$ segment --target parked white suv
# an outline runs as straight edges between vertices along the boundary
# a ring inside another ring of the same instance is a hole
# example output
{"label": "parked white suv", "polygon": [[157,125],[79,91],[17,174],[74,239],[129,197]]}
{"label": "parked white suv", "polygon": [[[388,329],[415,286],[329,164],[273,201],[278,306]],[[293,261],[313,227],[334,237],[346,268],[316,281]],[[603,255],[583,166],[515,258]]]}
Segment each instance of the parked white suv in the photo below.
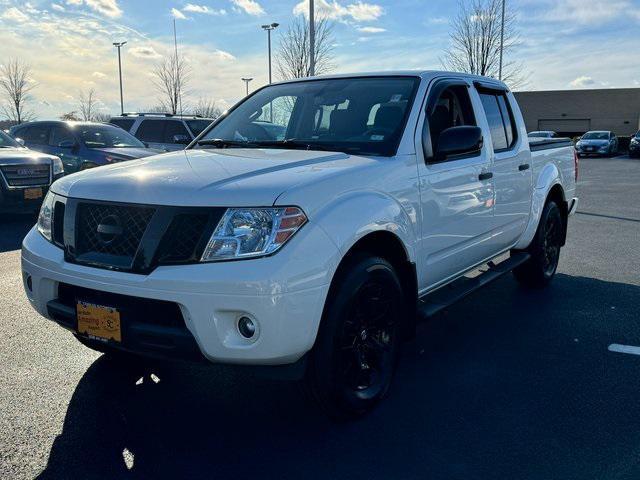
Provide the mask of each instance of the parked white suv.
{"label": "parked white suv", "polygon": [[149,147],[169,151],[182,150],[215,120],[196,116],[178,115],[154,113],[126,113],[112,118],[108,122],[120,127],[133,135]]}
{"label": "parked white suv", "polygon": [[[23,242],[22,266],[27,297],[38,312],[71,331],[84,344],[96,350],[257,366],[278,366],[304,377],[311,392],[332,416],[358,416],[371,409],[389,390],[402,340],[412,335],[417,316],[434,314],[489,281],[513,269],[518,282],[540,288],[552,280],[566,235],[568,217],[576,209],[577,160],[569,139],[529,140],[514,96],[501,81],[456,73],[399,72],[304,79],[263,87],[234,107],[221,121],[206,130],[187,150],[101,168],[56,181],[47,197],[38,222]],[[484,274],[464,276],[487,263]]]}

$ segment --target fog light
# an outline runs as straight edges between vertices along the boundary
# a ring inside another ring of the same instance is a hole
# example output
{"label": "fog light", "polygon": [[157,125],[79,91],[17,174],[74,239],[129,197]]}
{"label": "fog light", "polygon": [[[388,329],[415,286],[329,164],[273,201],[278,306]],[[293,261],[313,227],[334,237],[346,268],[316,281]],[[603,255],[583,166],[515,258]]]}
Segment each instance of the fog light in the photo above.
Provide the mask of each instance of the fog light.
{"label": "fog light", "polygon": [[256,328],[254,321],[247,317],[243,316],[238,321],[238,330],[242,336],[248,339],[252,338],[255,334]]}
{"label": "fog light", "polygon": [[32,292],[32,278],[29,274],[26,279],[26,284],[29,291],[30,292]]}

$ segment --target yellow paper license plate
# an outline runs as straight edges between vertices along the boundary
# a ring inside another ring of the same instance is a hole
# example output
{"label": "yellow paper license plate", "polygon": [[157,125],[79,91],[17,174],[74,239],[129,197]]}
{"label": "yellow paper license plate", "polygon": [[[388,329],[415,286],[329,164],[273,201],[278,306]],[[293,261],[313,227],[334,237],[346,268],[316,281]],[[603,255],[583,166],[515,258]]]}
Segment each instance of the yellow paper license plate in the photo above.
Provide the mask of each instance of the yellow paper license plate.
{"label": "yellow paper license plate", "polygon": [[30,199],[38,199],[43,197],[43,192],[42,188],[28,188],[24,190],[24,198],[29,200]]}
{"label": "yellow paper license plate", "polygon": [[81,301],[77,301],[77,308],[78,333],[87,335],[90,337],[101,340],[112,340],[117,342],[121,342],[121,333],[120,314],[117,309],[110,307],[98,305]]}

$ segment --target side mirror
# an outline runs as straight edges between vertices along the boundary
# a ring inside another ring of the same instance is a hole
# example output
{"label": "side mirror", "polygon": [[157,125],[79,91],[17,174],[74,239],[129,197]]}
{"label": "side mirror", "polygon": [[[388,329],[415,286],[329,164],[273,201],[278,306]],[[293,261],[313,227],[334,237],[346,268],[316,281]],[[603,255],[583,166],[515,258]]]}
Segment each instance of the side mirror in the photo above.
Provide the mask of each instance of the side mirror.
{"label": "side mirror", "polygon": [[483,137],[481,128],[476,126],[459,126],[446,129],[440,134],[437,145],[437,149],[435,153],[435,162],[441,162],[452,156],[468,154],[479,153],[483,145]]}
{"label": "side mirror", "polygon": [[64,140],[58,143],[58,148],[71,149],[73,149],[76,145],[74,141],[70,140]]}
{"label": "side mirror", "polygon": [[15,139],[21,146],[25,146],[25,141],[21,138],[16,137]]}
{"label": "side mirror", "polygon": [[173,138],[173,143],[178,144],[184,145],[188,145],[191,141],[187,135],[180,134],[178,135],[174,135]]}

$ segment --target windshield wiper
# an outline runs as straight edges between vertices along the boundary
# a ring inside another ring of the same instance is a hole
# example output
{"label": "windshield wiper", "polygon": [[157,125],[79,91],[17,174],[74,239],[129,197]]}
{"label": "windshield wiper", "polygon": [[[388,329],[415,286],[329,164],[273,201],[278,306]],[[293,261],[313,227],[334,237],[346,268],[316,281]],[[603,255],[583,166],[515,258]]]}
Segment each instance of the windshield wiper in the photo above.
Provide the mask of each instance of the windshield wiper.
{"label": "windshield wiper", "polygon": [[256,145],[252,142],[246,141],[228,140],[217,138],[213,139],[204,139],[197,142],[198,145],[205,146],[211,146],[219,148],[240,147],[250,147]]}
{"label": "windshield wiper", "polygon": [[329,150],[329,149],[316,143],[313,143],[302,141],[297,140],[294,138],[277,141],[258,141],[254,142],[254,146],[260,148],[264,147],[269,148],[277,148],[309,150],[314,150],[325,151]]}

